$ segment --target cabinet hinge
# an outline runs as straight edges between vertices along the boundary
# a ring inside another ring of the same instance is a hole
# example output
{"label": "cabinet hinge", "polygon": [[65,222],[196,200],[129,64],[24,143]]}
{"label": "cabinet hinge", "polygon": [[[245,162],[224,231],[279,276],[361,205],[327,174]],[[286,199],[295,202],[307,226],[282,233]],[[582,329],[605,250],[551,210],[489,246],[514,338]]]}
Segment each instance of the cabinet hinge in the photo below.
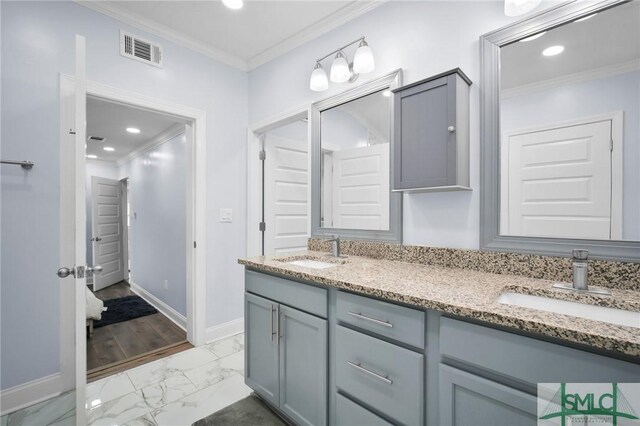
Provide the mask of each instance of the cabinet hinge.
{"label": "cabinet hinge", "polygon": [[611,138],[610,143],[610,151],[613,151],[614,149],[614,142]]}
{"label": "cabinet hinge", "polygon": [[263,232],[266,230],[266,223],[264,222],[260,222],[259,225],[259,229],[262,233]]}
{"label": "cabinet hinge", "polygon": [[194,241],[193,244],[193,245],[194,250],[197,246],[196,241]]}
{"label": "cabinet hinge", "polygon": [[266,152],[265,150],[261,150],[259,153],[259,158],[262,162],[263,161],[266,159]]}

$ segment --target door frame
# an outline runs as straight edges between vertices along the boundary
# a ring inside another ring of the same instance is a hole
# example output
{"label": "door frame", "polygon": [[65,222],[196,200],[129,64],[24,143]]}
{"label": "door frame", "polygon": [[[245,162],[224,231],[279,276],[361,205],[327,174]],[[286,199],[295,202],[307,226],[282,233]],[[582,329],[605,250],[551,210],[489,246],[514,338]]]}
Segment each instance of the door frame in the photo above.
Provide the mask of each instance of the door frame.
{"label": "door frame", "polygon": [[[263,148],[262,135],[271,130],[309,117],[311,110],[307,104],[290,110],[283,113],[255,123],[248,127],[247,146],[247,211],[246,222],[247,241],[246,256],[251,257],[261,255],[261,232],[258,227],[262,219],[262,180],[260,152]],[[307,123],[307,148],[311,149],[311,138],[310,127]],[[311,203],[308,202],[308,220],[309,230],[311,223]],[[309,154],[308,162],[309,172],[311,169],[311,157]],[[311,189],[309,184],[308,193],[309,201],[311,194]]]}
{"label": "door frame", "polygon": [[623,180],[624,176],[623,153],[623,147],[624,111],[612,111],[610,112],[573,119],[554,122],[547,124],[512,130],[502,133],[500,140],[500,185],[499,216],[499,234],[503,232],[503,226],[508,228],[508,219],[505,214],[509,201],[508,190],[501,190],[509,186],[508,172],[509,138],[518,135],[551,130],[563,127],[569,127],[607,121],[611,121],[611,135],[613,147],[611,158],[611,240],[622,240],[623,200]]}
{"label": "door frame", "polygon": [[[187,257],[187,338],[195,347],[205,344],[206,318],[206,128],[206,115],[204,111],[153,97],[87,80],[86,87],[87,96],[183,118],[190,122],[186,125],[187,147],[187,198],[186,202],[187,238],[185,242]],[[74,389],[76,366],[74,353],[75,341],[75,333],[74,320],[75,304],[72,287],[62,285],[61,290],[60,371],[62,378],[62,391]],[[74,92],[75,80],[73,76],[60,74],[60,139],[61,143],[60,172],[62,177],[66,170],[76,167],[72,157],[66,154],[65,146],[62,142],[69,131],[64,126],[71,111],[64,101],[65,97]],[[67,205],[76,195],[68,188],[61,185],[60,200],[62,206]],[[62,258],[71,248],[65,239],[61,237],[60,252]],[[61,220],[61,233],[68,231]]]}

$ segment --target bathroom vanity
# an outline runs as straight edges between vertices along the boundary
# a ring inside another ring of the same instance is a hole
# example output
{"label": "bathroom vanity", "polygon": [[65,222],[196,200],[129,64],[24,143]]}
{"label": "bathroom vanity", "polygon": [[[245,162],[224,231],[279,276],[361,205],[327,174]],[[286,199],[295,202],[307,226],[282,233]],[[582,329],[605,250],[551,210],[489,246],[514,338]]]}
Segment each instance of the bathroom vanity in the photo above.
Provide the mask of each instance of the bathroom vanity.
{"label": "bathroom vanity", "polygon": [[[239,260],[245,266],[246,382],[262,399],[297,424],[374,425],[381,424],[432,425],[535,425],[537,383],[580,382],[640,382],[640,328],[612,324],[500,303],[503,292],[552,297],[562,300],[589,303],[632,312],[640,320],[640,292],[614,289],[612,297],[594,297],[553,290],[551,281],[355,256],[338,259],[313,251],[294,257],[263,257]],[[291,263],[302,259],[308,260],[307,267]]]}

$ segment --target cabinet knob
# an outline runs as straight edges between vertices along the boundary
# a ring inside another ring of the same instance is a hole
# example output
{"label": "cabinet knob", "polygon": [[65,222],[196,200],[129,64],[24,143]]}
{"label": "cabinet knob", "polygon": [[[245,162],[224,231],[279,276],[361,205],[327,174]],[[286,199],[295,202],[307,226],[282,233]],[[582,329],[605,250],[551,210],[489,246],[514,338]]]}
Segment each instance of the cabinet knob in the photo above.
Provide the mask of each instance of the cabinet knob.
{"label": "cabinet knob", "polygon": [[447,129],[449,133],[451,133],[455,132],[455,127],[453,126],[448,126],[448,129]]}

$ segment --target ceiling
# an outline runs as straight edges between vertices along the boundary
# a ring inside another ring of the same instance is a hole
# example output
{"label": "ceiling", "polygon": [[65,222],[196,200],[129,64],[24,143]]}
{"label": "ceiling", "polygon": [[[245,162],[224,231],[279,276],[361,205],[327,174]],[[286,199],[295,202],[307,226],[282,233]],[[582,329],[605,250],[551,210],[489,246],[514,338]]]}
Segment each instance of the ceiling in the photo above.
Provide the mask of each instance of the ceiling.
{"label": "ceiling", "polygon": [[231,10],[218,1],[110,1],[78,0],[79,3],[114,17],[122,21],[193,49],[220,61],[244,70],[252,69],[382,4],[383,0],[336,1],[312,0],[275,1],[271,0],[246,0],[243,9]]}
{"label": "ceiling", "polygon": [[[572,22],[549,31],[541,37],[531,41],[513,43],[501,49],[501,89],[509,89],[541,81],[548,80],[576,73],[624,64],[635,64],[636,69],[640,67],[640,2],[635,1],[599,13],[592,18],[581,22]],[[566,49],[557,56],[546,57],[541,54],[544,49],[555,45],[562,45]]]}
{"label": "ceiling", "polygon": [[[106,137],[105,142],[87,141],[86,155],[97,155],[99,160],[116,162],[126,157],[133,152],[142,148],[158,135],[178,124],[185,124],[176,118],[159,113],[88,97],[87,102],[87,139],[91,136]],[[127,126],[140,129],[140,134],[131,134],[126,131]],[[114,152],[108,152],[102,149],[106,146],[115,148]]]}

